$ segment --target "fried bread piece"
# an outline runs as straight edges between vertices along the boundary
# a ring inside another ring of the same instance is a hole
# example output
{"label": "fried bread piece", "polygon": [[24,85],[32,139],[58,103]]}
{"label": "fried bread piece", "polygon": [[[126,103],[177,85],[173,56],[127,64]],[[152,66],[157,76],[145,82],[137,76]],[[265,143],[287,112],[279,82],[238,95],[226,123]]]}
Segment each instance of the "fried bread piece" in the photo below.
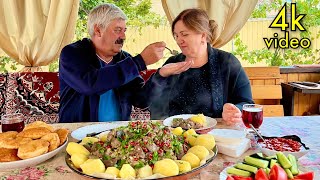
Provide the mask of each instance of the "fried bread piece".
{"label": "fried bread piece", "polygon": [[51,133],[47,134],[40,138],[47,141],[50,143],[48,151],[49,151],[49,152],[54,150],[58,148],[60,144],[60,140],[59,137],[57,133]]}
{"label": "fried bread piece", "polygon": [[14,161],[21,160],[17,155],[17,149],[12,149],[0,148],[0,162],[9,162]]}
{"label": "fried bread piece", "polygon": [[17,137],[15,136],[19,133],[16,131],[8,131],[6,132],[0,133],[0,139],[7,138],[12,138]]}
{"label": "fried bread piece", "polygon": [[35,139],[38,139],[47,134],[51,133],[51,131],[44,127],[35,127],[37,128],[33,128],[25,130],[24,130],[17,135],[17,137],[23,137]]}
{"label": "fried bread piece", "polygon": [[38,156],[39,156],[48,152],[48,148],[50,144],[48,141],[41,139],[36,139],[38,140],[33,140],[28,143],[21,145],[18,150],[17,156],[22,159],[27,159],[32,158]]}
{"label": "fried bread piece", "polygon": [[33,139],[29,138],[19,137],[14,137],[12,138],[4,138],[0,139],[0,148],[14,149],[18,149],[20,145],[30,142]]}
{"label": "fried bread piece", "polygon": [[54,132],[54,128],[50,125],[42,121],[35,121],[35,122],[25,125],[27,126],[23,129],[25,130],[35,128],[42,127],[47,128],[50,132]]}
{"label": "fried bread piece", "polygon": [[55,133],[57,133],[59,137],[60,141],[60,145],[61,145],[66,141],[69,131],[68,129],[62,128],[60,129],[55,130]]}

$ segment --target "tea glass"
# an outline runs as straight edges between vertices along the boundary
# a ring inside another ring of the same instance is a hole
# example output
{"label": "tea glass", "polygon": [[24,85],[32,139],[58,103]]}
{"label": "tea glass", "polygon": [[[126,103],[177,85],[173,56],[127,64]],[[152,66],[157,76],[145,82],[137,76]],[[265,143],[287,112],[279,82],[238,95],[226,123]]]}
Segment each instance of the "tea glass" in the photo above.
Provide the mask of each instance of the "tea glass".
{"label": "tea glass", "polygon": [[262,124],[263,120],[263,106],[258,104],[245,104],[243,105],[242,116],[242,120],[244,125],[246,126],[247,130],[248,133],[252,133],[254,132],[251,128],[250,123],[255,129],[259,130],[259,128]]}
{"label": "tea glass", "polygon": [[24,123],[24,118],[23,114],[19,113],[15,113],[11,114],[7,114],[2,116],[1,119],[1,126],[2,132],[13,131],[21,132],[24,128],[25,124]]}

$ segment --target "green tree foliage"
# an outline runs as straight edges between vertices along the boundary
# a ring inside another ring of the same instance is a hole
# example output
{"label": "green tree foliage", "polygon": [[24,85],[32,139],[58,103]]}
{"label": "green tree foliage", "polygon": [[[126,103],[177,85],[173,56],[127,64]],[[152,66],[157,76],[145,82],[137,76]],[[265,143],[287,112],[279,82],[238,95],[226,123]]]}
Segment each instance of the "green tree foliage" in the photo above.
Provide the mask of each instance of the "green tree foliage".
{"label": "green tree foliage", "polygon": [[[110,3],[114,4],[124,11],[128,18],[127,23],[128,28],[133,28],[140,32],[143,27],[150,26],[158,27],[161,25],[168,23],[165,17],[163,17],[155,13],[150,11],[152,6],[151,0],[80,0],[80,5],[78,14],[78,18],[76,24],[76,28],[74,40],[75,41],[89,36],[87,32],[87,16],[91,9],[100,4],[106,3]],[[15,70],[16,64],[13,60],[6,56],[0,58],[0,72],[7,72],[5,64],[11,62],[12,66],[11,69]],[[49,65],[49,71],[58,71],[58,59]],[[133,41],[135,39],[129,39]]]}
{"label": "green tree foliage", "polygon": [[[319,55],[320,49],[312,49],[311,47],[307,49],[300,48],[296,50],[290,49],[271,49],[269,50],[266,48],[250,51],[249,51],[247,46],[241,41],[239,34],[234,37],[235,50],[233,53],[241,59],[247,61],[252,64],[258,62],[265,61],[268,65],[273,66],[285,66],[295,64],[305,64],[320,63]],[[314,0],[310,1],[306,0],[297,0],[297,14],[306,14],[302,22],[304,27],[306,28],[306,31],[300,31],[300,38],[308,38],[312,41],[318,39],[320,35],[320,31],[315,33],[315,36],[311,34],[312,28],[320,26],[320,0]],[[282,0],[275,0],[271,2],[269,1],[260,1],[251,16],[251,18],[266,18],[268,12],[272,11],[279,11],[284,3]],[[287,4],[287,9],[289,9],[290,3]]]}

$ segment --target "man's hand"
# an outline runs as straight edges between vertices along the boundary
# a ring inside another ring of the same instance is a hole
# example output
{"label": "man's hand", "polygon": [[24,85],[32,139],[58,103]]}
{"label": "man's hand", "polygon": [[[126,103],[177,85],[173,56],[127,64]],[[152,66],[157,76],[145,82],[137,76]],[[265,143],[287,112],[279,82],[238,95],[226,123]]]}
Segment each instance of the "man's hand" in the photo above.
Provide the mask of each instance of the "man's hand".
{"label": "man's hand", "polygon": [[140,54],[145,62],[146,65],[149,65],[154,63],[158,61],[163,57],[164,53],[163,54],[166,44],[163,42],[156,42],[147,46]]}
{"label": "man's hand", "polygon": [[229,125],[235,124],[242,121],[242,114],[240,110],[233,104],[229,103],[225,103],[227,104],[224,104],[223,108],[222,117],[225,122]]}
{"label": "man's hand", "polygon": [[174,63],[170,63],[165,65],[159,70],[159,74],[163,77],[167,77],[175,74],[179,74],[189,69],[193,63],[193,61],[184,61],[182,62]]}

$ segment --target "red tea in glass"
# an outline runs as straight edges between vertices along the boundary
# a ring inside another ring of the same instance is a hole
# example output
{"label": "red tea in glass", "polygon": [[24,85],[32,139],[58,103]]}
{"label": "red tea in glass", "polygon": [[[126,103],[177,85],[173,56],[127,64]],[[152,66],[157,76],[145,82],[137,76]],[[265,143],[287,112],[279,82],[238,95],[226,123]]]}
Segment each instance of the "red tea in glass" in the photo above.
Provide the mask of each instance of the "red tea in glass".
{"label": "red tea in glass", "polygon": [[251,128],[250,125],[251,124],[257,129],[260,127],[263,121],[263,110],[261,105],[253,104],[246,104],[244,105],[243,106],[242,115],[242,119],[244,124],[247,128]]}
{"label": "red tea in glass", "polygon": [[24,119],[22,114],[20,113],[14,113],[16,114],[11,114],[3,115],[1,119],[2,120],[1,122],[2,132],[13,131],[21,132],[24,128]]}

